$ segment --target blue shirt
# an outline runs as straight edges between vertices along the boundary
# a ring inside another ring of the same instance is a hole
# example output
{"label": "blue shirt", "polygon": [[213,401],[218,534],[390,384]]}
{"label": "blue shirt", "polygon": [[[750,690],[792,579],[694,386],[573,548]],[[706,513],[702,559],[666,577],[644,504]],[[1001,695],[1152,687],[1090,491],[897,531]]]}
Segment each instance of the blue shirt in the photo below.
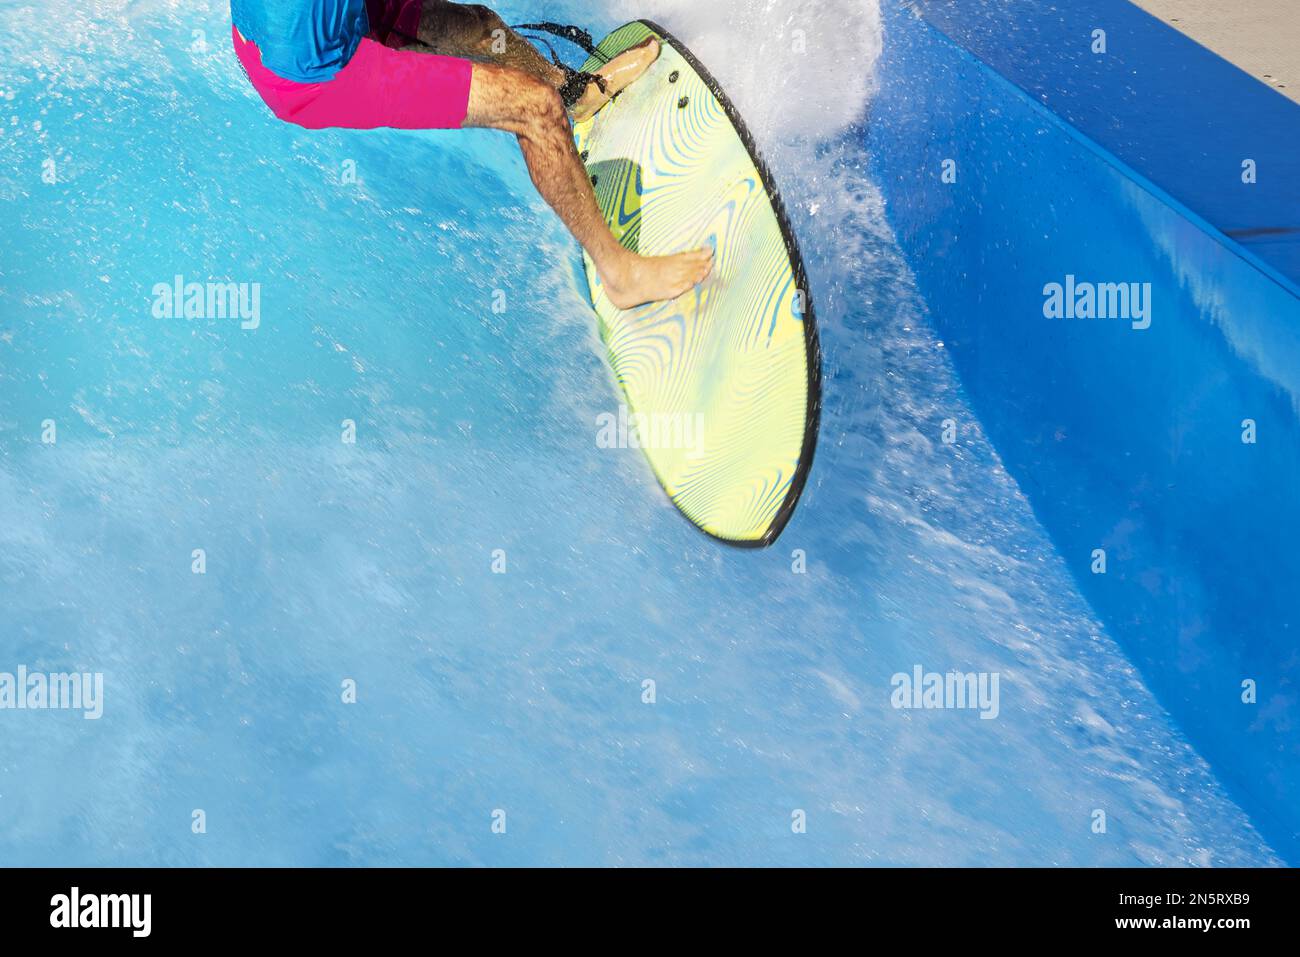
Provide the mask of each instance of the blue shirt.
{"label": "blue shirt", "polygon": [[240,34],[259,48],[263,65],[272,72],[286,79],[309,83],[329,80],[349,62],[361,40],[370,30],[365,0],[231,0],[232,19]]}

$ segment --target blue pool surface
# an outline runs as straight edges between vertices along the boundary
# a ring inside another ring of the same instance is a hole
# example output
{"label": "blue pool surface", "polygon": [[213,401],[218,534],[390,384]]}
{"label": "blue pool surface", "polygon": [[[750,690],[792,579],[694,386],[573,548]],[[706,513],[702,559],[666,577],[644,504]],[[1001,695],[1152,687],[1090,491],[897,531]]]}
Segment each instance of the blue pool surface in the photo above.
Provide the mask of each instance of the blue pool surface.
{"label": "blue pool surface", "polygon": [[[1157,699],[1095,611],[984,432],[887,221],[860,123],[768,150],[808,262],[825,354],[825,404],[818,456],[800,509],[777,547],[760,553],[727,551],[693,531],[666,502],[637,451],[596,448],[596,417],[618,405],[581,286],[579,252],[534,193],[514,144],[500,133],[307,132],[274,122],[247,86],[228,47],[224,4],[97,0],[77,7],[19,0],[0,11],[0,670],[103,671],[105,715],[0,711],[0,864],[255,865],[781,865],[1273,865],[1280,860]],[[1000,714],[893,709],[890,676],[914,668],[999,673]],[[176,277],[261,284],[261,322],[154,317],[152,289]],[[626,10],[577,2],[509,6],[508,12],[613,28]],[[940,440],[946,419],[962,424],[954,445]],[[191,573],[193,550],[206,551],[207,574]],[[356,444],[341,442],[344,420],[356,422]],[[57,443],[41,442],[44,421],[57,423]],[[807,812],[807,833],[792,832],[794,811]]]}
{"label": "blue pool surface", "polygon": [[[1293,863],[1300,858],[1300,739],[1294,724],[1300,700],[1300,656],[1296,654],[1300,456],[1300,294],[1296,231],[1287,219],[1300,209],[1300,181],[1288,174],[1300,136],[1300,107],[1124,0],[1069,0],[1047,7],[1014,0],[962,5],[945,0],[882,7],[888,43],[875,68],[881,90],[871,103],[868,147],[892,228],[981,425],[1084,594],[1156,696],[1276,851]],[[1142,319],[1048,318],[1043,291],[1069,277],[1083,283],[1141,284]],[[1105,25],[1108,49],[1095,49],[1092,32]],[[1267,177],[1243,176],[1243,154]],[[1094,566],[1096,549],[1106,552],[1107,567]]]}

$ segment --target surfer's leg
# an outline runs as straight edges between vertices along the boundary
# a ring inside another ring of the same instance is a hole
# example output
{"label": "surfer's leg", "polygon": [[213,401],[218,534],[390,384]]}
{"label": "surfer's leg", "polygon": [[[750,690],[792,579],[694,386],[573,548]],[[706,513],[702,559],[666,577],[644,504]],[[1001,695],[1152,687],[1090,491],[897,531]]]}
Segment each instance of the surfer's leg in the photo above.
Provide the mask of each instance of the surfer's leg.
{"label": "surfer's leg", "polygon": [[[419,49],[448,56],[464,57],[516,68],[540,79],[558,90],[564,87],[571,74],[548,60],[531,42],[512,30],[496,12],[484,5],[455,3],[448,0],[371,0],[371,5],[423,3],[416,35]],[[590,83],[570,108],[575,119],[579,122],[592,115],[614,96],[640,77],[660,55],[659,41],[652,37],[616,57],[596,71],[604,84]]]}
{"label": "surfer's leg", "polygon": [[623,247],[608,228],[599,209],[589,177],[576,150],[569,121],[558,92],[548,84],[518,70],[493,64],[473,63],[468,113],[464,126],[501,129],[517,136],[535,186],[592,258],[608,297],[618,308],[629,308],[649,302],[674,299],[702,281],[712,269],[712,250],[702,249],[665,257],[642,257]]}
{"label": "surfer's leg", "polygon": [[[415,34],[419,47],[429,52],[496,63],[521,70],[557,88],[564,83],[566,75],[563,70],[544,57],[534,45],[509,28],[499,15],[485,5],[456,3],[449,0],[422,0],[422,6]],[[386,0],[388,4],[413,2],[413,0]]]}

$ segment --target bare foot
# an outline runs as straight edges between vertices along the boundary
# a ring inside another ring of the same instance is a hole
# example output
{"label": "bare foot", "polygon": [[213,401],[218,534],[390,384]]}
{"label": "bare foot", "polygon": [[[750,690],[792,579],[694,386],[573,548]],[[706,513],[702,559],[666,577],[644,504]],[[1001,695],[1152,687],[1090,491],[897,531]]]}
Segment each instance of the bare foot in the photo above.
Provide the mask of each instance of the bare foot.
{"label": "bare foot", "polygon": [[604,91],[594,82],[589,85],[586,91],[573,108],[572,113],[575,122],[581,122],[591,117],[615,95],[620,92],[645,73],[660,55],[661,49],[658,39],[650,37],[638,45],[623,52],[596,72],[606,81]]}
{"label": "bare foot", "polygon": [[706,248],[668,256],[652,257],[632,255],[625,261],[601,276],[605,292],[612,304],[622,310],[631,309],[644,304],[675,299],[700,283],[709,275],[713,267],[713,251]]}

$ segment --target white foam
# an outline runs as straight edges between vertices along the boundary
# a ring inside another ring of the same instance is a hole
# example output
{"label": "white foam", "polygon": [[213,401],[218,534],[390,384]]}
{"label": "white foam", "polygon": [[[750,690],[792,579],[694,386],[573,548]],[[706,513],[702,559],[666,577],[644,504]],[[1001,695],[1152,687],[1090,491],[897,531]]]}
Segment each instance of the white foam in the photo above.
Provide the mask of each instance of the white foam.
{"label": "white foam", "polygon": [[873,89],[874,67],[880,53],[882,39],[878,0],[634,0],[621,0],[616,7],[630,19],[643,16],[658,22],[684,42],[717,78],[746,119],[759,144],[768,148],[793,139],[831,137],[861,119]]}

